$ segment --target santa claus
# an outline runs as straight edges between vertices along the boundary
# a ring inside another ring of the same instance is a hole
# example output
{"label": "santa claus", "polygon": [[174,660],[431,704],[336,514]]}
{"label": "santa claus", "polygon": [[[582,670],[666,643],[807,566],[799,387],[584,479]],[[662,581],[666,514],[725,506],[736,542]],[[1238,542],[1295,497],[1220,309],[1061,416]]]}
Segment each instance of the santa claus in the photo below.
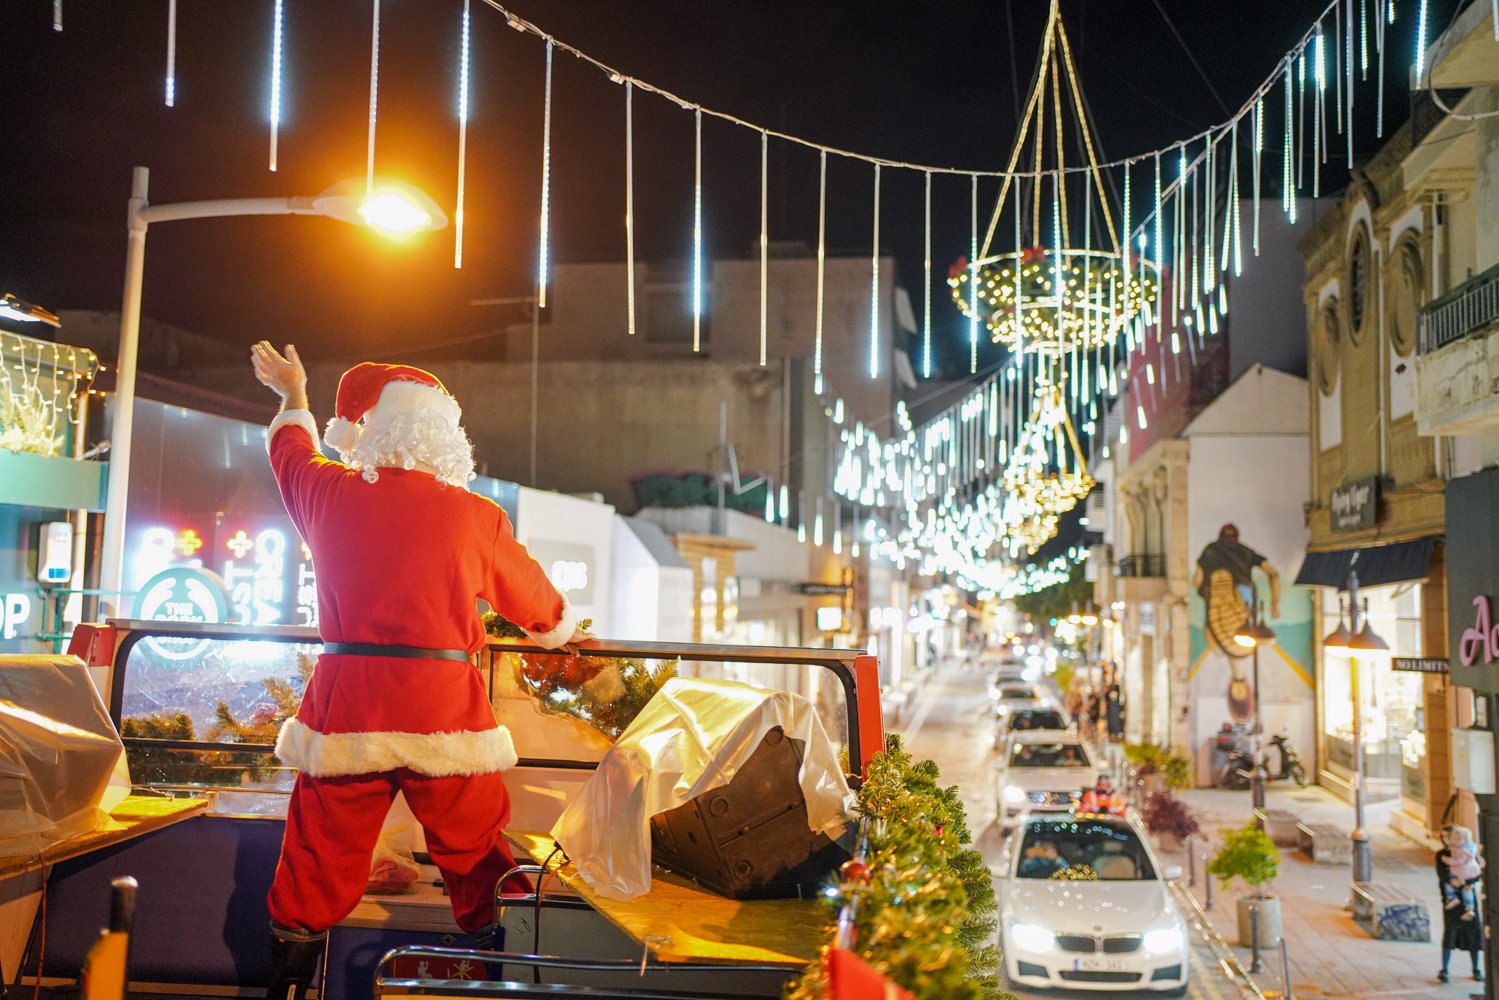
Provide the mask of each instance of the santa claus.
{"label": "santa claus", "polygon": [[283,356],[265,341],[251,351],[256,377],[283,400],[267,436],[270,461],[286,507],[316,565],[322,651],[295,718],[286,721],[275,746],[279,759],[298,768],[279,864],[269,897],[273,959],[272,1000],[299,1000],[320,958],[327,930],[351,911],[365,890],[372,851],[393,798],[399,790],[426,831],[428,851],[443,875],[457,922],[468,933],[481,933],[492,922],[494,886],[516,862],[501,834],[511,811],[502,773],[517,761],[509,732],[497,722],[471,655],[485,643],[476,603],[481,599],[547,649],[586,639],[568,602],[515,538],[504,510],[466,488],[474,476],[471,446],[461,426],[459,404],[432,374],[409,366],[363,363],[344,373],[325,438],[343,461],[325,459],[306,397],[306,373],[293,346]]}

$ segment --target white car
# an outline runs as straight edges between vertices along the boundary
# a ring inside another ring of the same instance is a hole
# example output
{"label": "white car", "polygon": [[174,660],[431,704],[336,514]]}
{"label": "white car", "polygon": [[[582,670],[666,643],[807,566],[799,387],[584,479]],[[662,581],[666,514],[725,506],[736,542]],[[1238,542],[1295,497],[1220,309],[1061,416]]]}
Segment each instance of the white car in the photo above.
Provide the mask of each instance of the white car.
{"label": "white car", "polygon": [[1189,974],[1189,941],[1186,923],[1165,882],[1181,876],[1178,867],[1163,870],[1135,823],[1122,818],[1032,816],[1011,834],[998,874],[1001,905],[1000,943],[1005,974],[1015,986],[1102,990],[1144,990],[1184,996]]}
{"label": "white car", "polygon": [[1072,728],[1059,709],[1041,702],[1036,703],[1012,708],[1006,712],[996,714],[994,721],[994,746],[996,750],[1003,749],[1011,732],[1046,730],[1069,732]]}
{"label": "white car", "polygon": [[1084,791],[1097,785],[1098,771],[1080,737],[1075,733],[1046,730],[1011,731],[997,767],[996,790],[996,811],[1003,824],[1026,812],[1073,812]]}

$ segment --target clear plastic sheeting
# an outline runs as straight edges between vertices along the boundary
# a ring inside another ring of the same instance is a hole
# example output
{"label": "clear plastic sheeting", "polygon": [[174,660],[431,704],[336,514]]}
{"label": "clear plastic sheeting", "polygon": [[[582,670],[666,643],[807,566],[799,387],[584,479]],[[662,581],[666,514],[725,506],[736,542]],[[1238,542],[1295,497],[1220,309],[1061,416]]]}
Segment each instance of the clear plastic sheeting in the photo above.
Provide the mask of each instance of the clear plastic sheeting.
{"label": "clear plastic sheeting", "polygon": [[785,691],[764,690],[734,681],[678,678],[670,680],[619,738],[552,829],[552,835],[591,887],[604,898],[631,899],[650,890],[652,862],[650,818],[686,803],[708,791],[728,783],[759,746],[767,731],[777,726],[806,745],[798,780],[806,802],[809,827],[836,839],[853,817],[855,800],[840,766],[838,755],[813,706],[805,697]]}
{"label": "clear plastic sheeting", "polygon": [[34,855],[51,843],[96,829],[108,822],[107,813],[128,795],[130,784],[122,744],[81,660],[68,656],[0,655],[0,856]]}

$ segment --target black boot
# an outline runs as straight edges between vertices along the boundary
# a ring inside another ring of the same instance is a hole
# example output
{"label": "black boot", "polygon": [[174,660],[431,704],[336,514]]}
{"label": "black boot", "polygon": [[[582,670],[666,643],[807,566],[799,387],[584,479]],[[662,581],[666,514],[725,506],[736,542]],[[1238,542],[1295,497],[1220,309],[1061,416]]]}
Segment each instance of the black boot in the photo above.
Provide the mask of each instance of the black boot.
{"label": "black boot", "polygon": [[303,1000],[312,979],[318,970],[326,939],[326,933],[314,934],[273,925],[271,939],[272,973],[266,1000]]}

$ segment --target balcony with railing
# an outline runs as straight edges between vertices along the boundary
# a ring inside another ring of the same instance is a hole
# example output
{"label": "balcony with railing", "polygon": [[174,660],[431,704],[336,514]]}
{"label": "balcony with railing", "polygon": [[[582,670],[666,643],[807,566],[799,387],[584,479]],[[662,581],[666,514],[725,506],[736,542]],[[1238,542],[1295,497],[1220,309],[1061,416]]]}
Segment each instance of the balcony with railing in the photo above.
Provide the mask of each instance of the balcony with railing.
{"label": "balcony with railing", "polygon": [[1416,413],[1419,431],[1424,435],[1492,433],[1499,431],[1499,265],[1494,266],[1425,306],[1418,316]]}
{"label": "balcony with railing", "polygon": [[1122,578],[1163,578],[1166,574],[1166,560],[1164,554],[1137,554],[1124,557],[1118,562],[1117,575]]}

